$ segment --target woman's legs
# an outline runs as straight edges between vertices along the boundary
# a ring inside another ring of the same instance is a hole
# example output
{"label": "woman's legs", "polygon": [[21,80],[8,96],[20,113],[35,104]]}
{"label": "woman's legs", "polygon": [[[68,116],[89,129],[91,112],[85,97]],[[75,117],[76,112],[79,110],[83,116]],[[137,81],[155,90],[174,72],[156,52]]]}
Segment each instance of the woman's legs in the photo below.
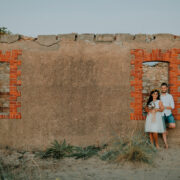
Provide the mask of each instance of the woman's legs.
{"label": "woman's legs", "polygon": [[153,133],[149,133],[150,140],[151,144],[155,144],[154,143]]}
{"label": "woman's legs", "polygon": [[165,131],[162,135],[165,146],[165,148],[168,148],[167,139],[167,131]]}
{"label": "woman's legs", "polygon": [[153,133],[153,137],[155,141],[156,148],[159,148],[158,139],[158,133]]}

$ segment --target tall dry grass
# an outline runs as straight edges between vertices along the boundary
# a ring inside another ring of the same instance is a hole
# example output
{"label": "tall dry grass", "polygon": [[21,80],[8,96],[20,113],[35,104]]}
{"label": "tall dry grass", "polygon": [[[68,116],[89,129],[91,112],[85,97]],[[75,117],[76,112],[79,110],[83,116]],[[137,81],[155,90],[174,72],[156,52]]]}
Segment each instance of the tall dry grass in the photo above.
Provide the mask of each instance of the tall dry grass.
{"label": "tall dry grass", "polygon": [[122,130],[121,132],[115,133],[114,134],[110,141],[109,140],[108,146],[104,152],[102,153],[101,158],[103,160],[107,160],[109,161],[118,163],[126,161],[137,162],[142,162],[150,164],[153,162],[154,157],[156,153],[156,149],[150,142],[148,136],[144,133],[143,122],[141,125],[139,122],[135,121],[134,122],[124,123],[124,128],[123,128],[125,131]]}
{"label": "tall dry grass", "polygon": [[[41,169],[38,164],[34,158],[31,158],[31,159],[21,162],[18,168],[13,166],[13,165],[14,164],[10,165],[5,164],[1,158],[0,161],[0,180],[42,180],[41,171]],[[29,164],[31,165],[28,165]]]}

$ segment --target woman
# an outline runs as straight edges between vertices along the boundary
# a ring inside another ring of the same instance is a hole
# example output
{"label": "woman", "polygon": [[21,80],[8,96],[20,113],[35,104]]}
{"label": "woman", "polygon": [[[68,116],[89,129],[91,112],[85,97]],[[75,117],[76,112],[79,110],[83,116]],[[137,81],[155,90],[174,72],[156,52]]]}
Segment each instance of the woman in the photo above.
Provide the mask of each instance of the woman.
{"label": "woman", "polygon": [[[162,112],[164,109],[163,103],[160,100],[160,92],[157,90],[153,90],[152,92],[151,90],[150,96],[147,103],[146,110],[148,113],[146,118],[145,127],[145,132],[148,132],[149,134],[150,140],[153,145],[155,140],[155,142],[156,148],[159,149],[158,138],[158,133],[162,133],[165,132],[166,129],[165,128],[164,122],[162,118]],[[165,142],[166,147],[167,146],[167,142]]]}

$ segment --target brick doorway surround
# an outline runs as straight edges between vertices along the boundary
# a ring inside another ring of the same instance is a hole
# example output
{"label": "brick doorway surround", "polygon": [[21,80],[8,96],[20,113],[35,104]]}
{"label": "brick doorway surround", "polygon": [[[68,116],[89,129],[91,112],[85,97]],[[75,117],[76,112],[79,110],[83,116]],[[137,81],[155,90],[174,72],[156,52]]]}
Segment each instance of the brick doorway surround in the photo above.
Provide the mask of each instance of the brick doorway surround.
{"label": "brick doorway surround", "polygon": [[175,109],[173,110],[173,114],[176,120],[180,120],[180,49],[173,49],[167,50],[163,53],[161,49],[153,49],[151,53],[147,52],[143,49],[134,49],[130,51],[132,56],[131,63],[131,77],[130,84],[132,88],[131,89],[131,101],[130,106],[132,110],[130,114],[130,119],[133,120],[143,120],[146,118],[143,114],[142,108],[143,104],[142,89],[143,89],[142,82],[143,73],[142,68],[142,63],[144,62],[157,61],[168,62],[169,64],[169,91],[173,96],[175,104]]}
{"label": "brick doorway surround", "polygon": [[21,60],[18,60],[18,56],[22,54],[22,51],[20,50],[16,50],[6,51],[4,54],[0,49],[0,62],[3,62],[8,63],[9,67],[9,99],[9,111],[8,115],[0,115],[0,119],[21,119],[21,112],[17,112],[20,110],[17,108],[21,107],[21,102],[17,98],[21,96],[21,92],[18,90],[18,86],[21,86],[21,80],[18,79],[19,76],[21,76],[21,71],[17,69],[19,68],[17,67],[21,65]]}

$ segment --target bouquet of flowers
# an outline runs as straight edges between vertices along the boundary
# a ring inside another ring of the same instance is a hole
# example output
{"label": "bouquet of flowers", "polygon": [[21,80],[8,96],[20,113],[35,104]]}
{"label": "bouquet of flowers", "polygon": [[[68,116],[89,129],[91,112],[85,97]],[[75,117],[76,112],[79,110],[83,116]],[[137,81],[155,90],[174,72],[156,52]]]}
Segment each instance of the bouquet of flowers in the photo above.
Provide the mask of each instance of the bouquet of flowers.
{"label": "bouquet of flowers", "polygon": [[151,101],[148,106],[148,109],[152,109],[150,110],[155,109],[155,103],[152,101]]}
{"label": "bouquet of flowers", "polygon": [[151,113],[152,113],[152,122],[155,122],[156,120],[156,112],[154,111],[155,107],[155,103],[152,101],[151,101],[148,106],[148,109],[153,110]]}

